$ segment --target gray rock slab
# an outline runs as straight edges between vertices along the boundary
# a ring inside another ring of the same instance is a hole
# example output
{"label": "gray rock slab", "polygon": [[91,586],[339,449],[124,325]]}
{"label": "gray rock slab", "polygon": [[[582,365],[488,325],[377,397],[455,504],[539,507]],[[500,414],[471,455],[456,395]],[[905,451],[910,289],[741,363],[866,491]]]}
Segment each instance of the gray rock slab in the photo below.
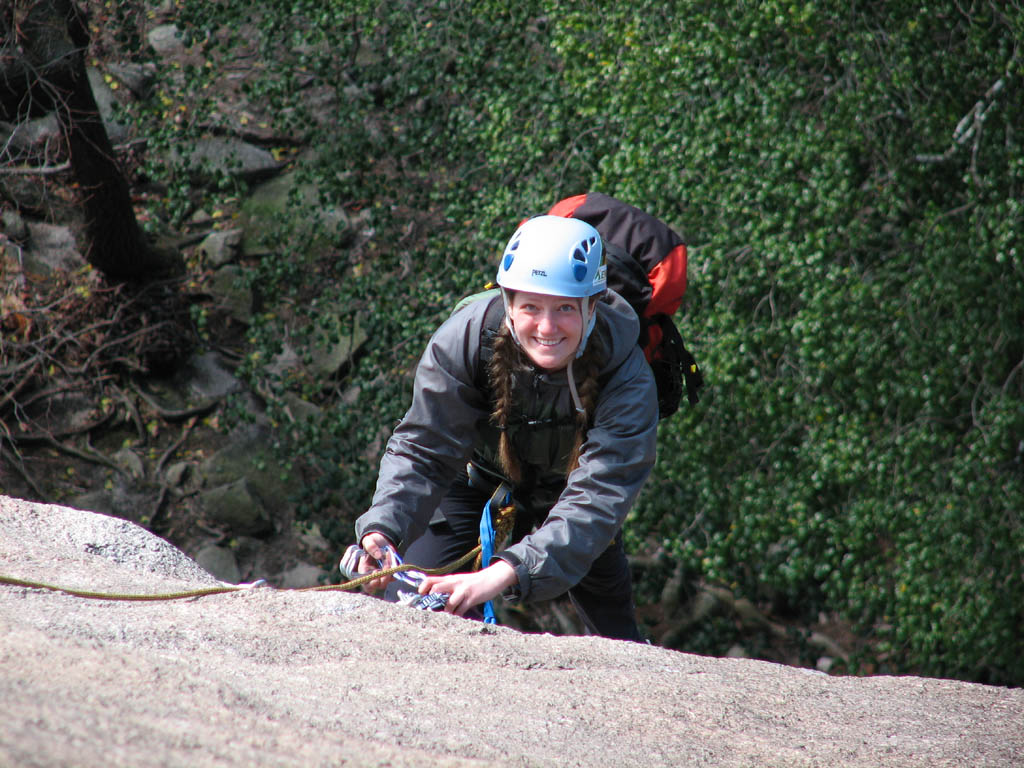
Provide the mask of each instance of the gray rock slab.
{"label": "gray rock slab", "polygon": [[0,157],[6,162],[28,162],[34,159],[44,162],[48,160],[48,148],[53,147],[52,156],[57,157],[59,153],[59,144],[61,140],[61,129],[55,114],[51,112],[45,116],[15,123],[0,122]]}
{"label": "gray rock slab", "polygon": [[185,47],[180,30],[174,24],[165,24],[154,27],[147,34],[147,41],[157,55],[162,56],[169,56],[183,52]]}
{"label": "gray rock slab", "polygon": [[266,238],[277,232],[283,222],[287,222],[295,228],[295,236],[305,244],[304,253],[290,253],[287,258],[308,259],[323,249],[335,247],[344,240],[351,227],[350,217],[342,207],[324,205],[317,185],[300,180],[300,174],[292,170],[252,188],[242,206],[240,220],[244,233],[241,250],[249,256],[267,252]]}
{"label": "gray rock slab", "polygon": [[192,357],[185,364],[177,377],[182,389],[187,389],[189,394],[201,398],[220,398],[230,394],[241,392],[244,388],[241,382],[223,364],[217,353],[207,352]]}
{"label": "gray rock slab", "polygon": [[[0,765],[75,766],[709,766],[1006,767],[1024,764],[1024,690],[914,677],[845,678],[753,660],[708,658],[601,638],[530,635],[441,614],[423,613],[353,593],[259,589],[185,600],[138,603],[86,600],[55,592],[0,584]],[[153,593],[219,583],[172,546],[130,523],[86,512],[0,497],[0,575],[88,589]]]}
{"label": "gray rock slab", "polygon": [[115,107],[117,100],[113,90],[105,78],[103,73],[94,67],[88,67],[87,75],[93,95],[98,107],[109,139],[115,145],[126,141],[129,137],[129,132],[126,126],[115,120]]}
{"label": "gray rock slab", "polygon": [[85,259],[79,250],[73,233],[70,227],[32,221],[27,223],[29,231],[29,244],[23,253],[26,271],[47,275],[57,271],[70,271],[85,265]]}
{"label": "gray rock slab", "polygon": [[216,172],[251,181],[265,178],[278,172],[282,166],[269,151],[240,139],[229,137],[206,137],[172,147],[170,158],[173,163],[182,165],[188,172],[193,182],[199,184],[205,183],[215,178]]}
{"label": "gray rock slab", "polygon": [[233,584],[238,584],[241,580],[239,570],[235,556],[229,549],[213,545],[208,545],[196,552],[196,562],[203,568],[222,581]]}
{"label": "gray rock slab", "polygon": [[247,324],[251,322],[254,299],[252,291],[247,282],[245,269],[239,266],[229,264],[218,269],[214,274],[212,282],[213,291],[219,298],[220,307],[226,311],[232,317],[240,322]]}
{"label": "gray rock slab", "polygon": [[246,477],[242,477],[232,482],[203,490],[199,498],[199,503],[206,518],[216,524],[226,526],[233,534],[255,536],[266,535],[273,531],[274,525],[269,511],[258,493]]}

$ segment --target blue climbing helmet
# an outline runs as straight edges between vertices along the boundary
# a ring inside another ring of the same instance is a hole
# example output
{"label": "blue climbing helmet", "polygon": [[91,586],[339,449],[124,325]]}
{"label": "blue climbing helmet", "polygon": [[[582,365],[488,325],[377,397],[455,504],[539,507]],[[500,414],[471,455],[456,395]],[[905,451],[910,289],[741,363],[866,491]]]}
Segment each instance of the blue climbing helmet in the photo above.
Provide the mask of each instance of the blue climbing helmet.
{"label": "blue climbing helmet", "polygon": [[499,267],[496,282],[500,287],[504,303],[506,322],[518,342],[511,318],[511,290],[583,299],[580,303],[584,332],[574,357],[582,356],[595,325],[597,315],[587,298],[604,292],[607,287],[607,268],[600,234],[592,225],[581,220],[549,215],[542,215],[526,220],[515,232],[505,248]]}
{"label": "blue climbing helmet", "polygon": [[495,281],[505,290],[518,290],[549,295],[582,298],[600,293],[607,288],[607,271],[600,234],[593,226],[581,220],[549,215],[542,215],[527,220],[515,232],[505,248]]}

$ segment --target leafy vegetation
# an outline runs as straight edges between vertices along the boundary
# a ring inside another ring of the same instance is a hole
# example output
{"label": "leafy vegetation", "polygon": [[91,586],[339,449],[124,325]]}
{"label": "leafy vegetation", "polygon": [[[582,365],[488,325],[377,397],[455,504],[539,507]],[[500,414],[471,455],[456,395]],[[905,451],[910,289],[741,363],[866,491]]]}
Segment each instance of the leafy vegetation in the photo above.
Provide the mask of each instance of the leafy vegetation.
{"label": "leafy vegetation", "polygon": [[[1024,631],[1024,253],[1024,186],[1023,11],[1007,4],[766,2],[740,4],[641,2],[432,2],[179,0],[178,23],[211,63],[242,43],[256,48],[263,76],[247,84],[251,99],[269,102],[283,132],[318,150],[297,163],[324,205],[344,208],[355,222],[346,233],[310,249],[308,233],[285,222],[268,240],[257,280],[269,310],[252,326],[244,372],[262,388],[283,425],[288,392],[324,408],[321,416],[280,430],[284,447],[313,475],[303,512],[344,542],[353,516],[369,502],[383,438],[408,401],[411,370],[428,335],[455,302],[491,276],[500,246],[518,220],[569,194],[598,189],[648,209],[675,225],[691,244],[691,286],[681,326],[709,382],[702,402],[661,426],[658,467],[627,529],[635,552],[660,547],[692,580],[719,583],[779,615],[812,623],[823,614],[852,624],[864,642],[849,671],[910,672],[1005,684],[1024,684],[1018,641]],[[370,331],[361,357],[328,382],[270,372],[267,366],[287,338],[304,349],[330,342],[358,323]],[[160,99],[183,104],[218,72],[215,65],[161,80]],[[692,630],[682,648],[723,653],[734,638],[718,618]],[[323,88],[337,95],[328,119],[311,108],[309,95]],[[158,119],[145,128],[155,140],[173,128]]]}

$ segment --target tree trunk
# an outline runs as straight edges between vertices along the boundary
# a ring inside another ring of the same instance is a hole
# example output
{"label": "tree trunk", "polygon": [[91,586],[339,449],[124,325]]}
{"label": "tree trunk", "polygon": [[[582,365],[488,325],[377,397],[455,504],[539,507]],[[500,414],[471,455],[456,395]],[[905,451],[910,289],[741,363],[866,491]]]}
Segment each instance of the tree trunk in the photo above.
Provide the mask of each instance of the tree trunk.
{"label": "tree trunk", "polygon": [[179,253],[158,252],[148,242],[135,217],[127,181],[115,157],[86,75],[85,52],[89,39],[85,15],[71,0],[15,0],[14,5],[0,11],[0,32],[4,33],[0,53],[0,116],[11,123],[55,111],[68,144],[72,171],[81,191],[85,211],[88,261],[113,282],[144,283],[182,273],[183,263]]}

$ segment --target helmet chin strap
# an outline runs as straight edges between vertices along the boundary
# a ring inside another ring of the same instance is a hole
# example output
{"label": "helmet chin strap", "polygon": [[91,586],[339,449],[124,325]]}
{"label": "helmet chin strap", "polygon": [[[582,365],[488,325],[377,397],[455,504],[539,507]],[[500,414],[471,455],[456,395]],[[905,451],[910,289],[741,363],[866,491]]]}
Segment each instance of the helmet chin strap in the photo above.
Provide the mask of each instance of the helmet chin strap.
{"label": "helmet chin strap", "polygon": [[511,318],[511,298],[509,292],[504,287],[500,288],[503,301],[504,311],[504,321],[516,345],[522,349],[522,345],[519,339]]}
{"label": "helmet chin strap", "polygon": [[567,366],[566,371],[569,388],[571,396],[576,412],[581,414],[586,412],[578,393],[574,378],[573,369],[573,360],[570,360]]}
{"label": "helmet chin strap", "polygon": [[[580,343],[575,354],[575,358],[581,357],[584,352],[590,336],[595,326],[597,313],[596,311],[591,311],[591,302],[596,297],[585,297],[581,299],[580,307],[582,318],[582,323],[584,330]],[[596,309],[596,299],[593,305]]]}
{"label": "helmet chin strap", "polygon": [[597,311],[591,311],[591,297],[583,297],[580,303],[584,331],[580,343],[574,356],[569,362],[566,369],[567,378],[571,396],[576,412],[582,414],[586,412],[579,396],[574,377],[573,366],[574,360],[580,358],[584,352],[588,341],[596,322]]}

